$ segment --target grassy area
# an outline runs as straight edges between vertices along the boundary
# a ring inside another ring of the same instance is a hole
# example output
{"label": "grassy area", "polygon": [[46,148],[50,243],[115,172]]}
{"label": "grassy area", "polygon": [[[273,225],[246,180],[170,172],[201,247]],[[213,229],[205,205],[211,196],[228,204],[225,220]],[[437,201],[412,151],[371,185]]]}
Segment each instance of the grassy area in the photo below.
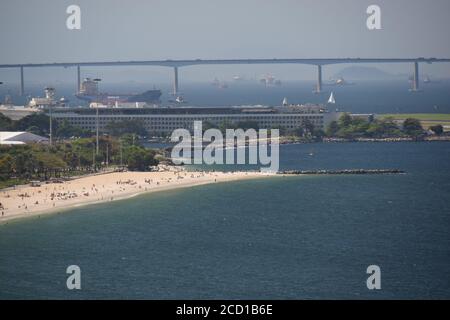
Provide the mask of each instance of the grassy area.
{"label": "grassy area", "polygon": [[0,180],[0,189],[11,187],[15,185],[19,185],[26,184],[28,181],[24,179],[9,179],[7,180]]}
{"label": "grassy area", "polygon": [[377,118],[382,118],[391,117],[395,119],[400,121],[404,120],[408,118],[414,118],[420,121],[423,128],[428,128],[431,126],[437,125],[439,124],[443,126],[445,132],[450,132],[450,114],[442,114],[420,113],[411,113],[409,114],[381,114],[377,115]]}
{"label": "grassy area", "polygon": [[395,119],[401,120],[409,118],[414,118],[423,121],[446,121],[444,122],[450,121],[450,114],[434,114],[428,113],[430,114],[420,113],[413,113],[409,114],[380,114],[376,117],[382,118],[391,117]]}

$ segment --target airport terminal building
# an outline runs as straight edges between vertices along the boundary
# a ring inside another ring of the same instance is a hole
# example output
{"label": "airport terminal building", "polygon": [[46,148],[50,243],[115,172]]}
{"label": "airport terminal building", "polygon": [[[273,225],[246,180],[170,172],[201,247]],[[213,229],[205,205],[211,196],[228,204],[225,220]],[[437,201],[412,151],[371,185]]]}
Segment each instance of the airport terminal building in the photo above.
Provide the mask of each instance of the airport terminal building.
{"label": "airport terminal building", "polygon": [[[329,112],[322,106],[316,105],[292,105],[280,107],[264,107],[260,106],[242,107],[167,107],[145,108],[116,108],[112,107],[104,108],[98,107],[98,114],[99,132],[105,131],[107,125],[112,122],[118,122],[122,120],[141,120],[147,131],[157,133],[170,134],[174,129],[184,128],[192,131],[194,121],[208,122],[217,126],[224,122],[235,123],[251,121],[258,123],[259,128],[277,128],[281,127],[290,130],[300,128],[307,120],[317,128],[324,129],[329,122],[337,118],[337,114]],[[66,120],[71,124],[89,130],[95,131],[97,123],[97,109],[84,107],[74,108],[52,108],[52,118],[61,121]],[[49,114],[50,109],[44,111]]]}

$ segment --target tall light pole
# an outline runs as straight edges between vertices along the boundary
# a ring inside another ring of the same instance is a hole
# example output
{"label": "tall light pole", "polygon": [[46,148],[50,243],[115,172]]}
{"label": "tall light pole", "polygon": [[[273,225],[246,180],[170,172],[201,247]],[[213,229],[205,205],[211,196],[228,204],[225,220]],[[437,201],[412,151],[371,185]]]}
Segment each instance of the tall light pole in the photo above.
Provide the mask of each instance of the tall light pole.
{"label": "tall light pole", "polygon": [[123,158],[122,143],[122,138],[119,139],[120,143],[120,166],[122,170],[123,167]]}
{"label": "tall light pole", "polygon": [[46,87],[45,90],[46,94],[46,98],[49,99],[49,141],[51,146],[53,142],[53,134],[52,115],[52,109],[54,101],[53,102],[54,88],[48,87]]}
{"label": "tall light pole", "polygon": [[95,150],[93,147],[92,159],[92,163],[93,171],[95,171]]}
{"label": "tall light pole", "polygon": [[[3,85],[3,83],[4,82],[0,81],[0,85]],[[6,105],[6,100],[7,100],[5,96],[5,103]]]}
{"label": "tall light pole", "polygon": [[50,126],[49,131],[50,145],[52,145],[53,141],[53,131],[52,127],[53,129],[52,122],[52,105],[50,105],[49,108],[50,110],[49,125]]}
{"label": "tall light pole", "polygon": [[123,167],[123,158],[122,143],[122,137],[120,137],[120,169],[124,168]]}
{"label": "tall light pole", "polygon": [[97,84],[96,99],[97,97],[96,106],[96,155],[98,155],[99,151],[99,113],[98,109],[99,103],[99,91],[98,84],[101,80],[100,78],[97,78],[93,79]]}
{"label": "tall light pole", "polygon": [[109,141],[107,141],[106,148],[106,165],[108,169],[109,166],[109,154],[108,156],[109,150]]}

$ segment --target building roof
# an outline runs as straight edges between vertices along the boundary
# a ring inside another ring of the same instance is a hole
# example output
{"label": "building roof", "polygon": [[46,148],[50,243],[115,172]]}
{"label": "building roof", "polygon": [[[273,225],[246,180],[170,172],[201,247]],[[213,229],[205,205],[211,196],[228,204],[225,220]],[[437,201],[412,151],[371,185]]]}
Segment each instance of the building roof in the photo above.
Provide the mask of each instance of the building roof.
{"label": "building roof", "polygon": [[[251,113],[260,114],[265,113],[269,114],[280,113],[291,113],[295,114],[300,113],[306,113],[310,111],[317,111],[320,109],[325,109],[322,105],[306,104],[304,105],[294,105],[286,107],[273,107],[257,105],[253,106],[214,107],[191,107],[187,106],[175,107],[143,108],[138,108],[134,107],[130,108],[116,108],[112,107],[102,108],[95,108],[77,107],[71,108],[67,107],[53,108],[51,113],[55,117],[60,117],[65,114],[71,114],[83,116],[94,116],[98,110],[99,116],[129,115],[131,116],[140,115],[212,115],[247,114]],[[49,109],[44,111],[48,113]]]}
{"label": "building roof", "polygon": [[48,138],[33,134],[34,133],[24,132],[1,131],[0,132],[0,144],[13,145],[30,143],[41,142],[48,142]]}

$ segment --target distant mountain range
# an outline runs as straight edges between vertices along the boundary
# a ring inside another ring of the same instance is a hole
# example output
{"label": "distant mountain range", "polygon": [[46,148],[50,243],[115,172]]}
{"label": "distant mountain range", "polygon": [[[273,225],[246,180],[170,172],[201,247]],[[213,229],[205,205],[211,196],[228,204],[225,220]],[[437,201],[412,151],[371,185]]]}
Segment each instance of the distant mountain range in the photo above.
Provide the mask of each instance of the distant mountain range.
{"label": "distant mountain range", "polygon": [[357,66],[350,66],[343,69],[337,73],[332,77],[337,78],[342,78],[350,80],[373,80],[392,79],[399,78],[399,75],[394,75],[379,69],[375,67]]}

